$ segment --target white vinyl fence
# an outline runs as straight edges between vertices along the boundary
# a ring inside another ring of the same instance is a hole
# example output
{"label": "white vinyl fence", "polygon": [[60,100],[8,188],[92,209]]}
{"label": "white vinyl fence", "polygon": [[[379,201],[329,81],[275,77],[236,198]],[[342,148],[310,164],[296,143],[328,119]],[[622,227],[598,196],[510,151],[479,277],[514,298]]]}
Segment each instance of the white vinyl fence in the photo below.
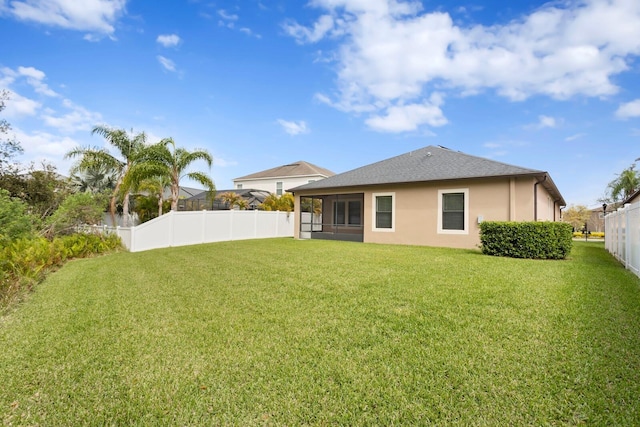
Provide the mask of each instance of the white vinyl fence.
{"label": "white vinyl fence", "polygon": [[136,252],[160,248],[224,241],[280,237],[292,237],[294,226],[294,212],[247,211],[223,210],[221,211],[203,211],[171,212],[135,227],[98,227],[102,230],[116,233],[122,240],[124,245],[132,252]]}
{"label": "white vinyl fence", "polygon": [[605,216],[605,248],[628,269],[638,276],[640,276],[640,202],[632,204],[628,204],[614,212],[610,213]]}

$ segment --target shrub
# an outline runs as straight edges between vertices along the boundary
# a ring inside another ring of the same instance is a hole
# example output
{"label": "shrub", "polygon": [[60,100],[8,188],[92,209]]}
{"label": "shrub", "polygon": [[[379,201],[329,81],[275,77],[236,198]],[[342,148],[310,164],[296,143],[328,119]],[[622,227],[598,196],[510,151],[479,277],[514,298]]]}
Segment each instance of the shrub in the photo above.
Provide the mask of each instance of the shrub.
{"label": "shrub", "polygon": [[4,310],[15,300],[28,291],[37,283],[44,279],[48,272],[61,266],[69,259],[86,257],[116,250],[122,247],[119,237],[115,235],[89,234],[75,234],[56,238],[51,241],[44,238],[21,238],[15,239],[0,249],[0,311]]}
{"label": "shrub", "polygon": [[572,227],[569,223],[553,222],[508,222],[487,221],[480,223],[480,231],[481,247],[483,254],[519,258],[548,259],[565,259],[571,250],[572,244]]}
{"label": "shrub", "polygon": [[67,197],[53,214],[47,220],[47,224],[51,233],[57,235],[71,234],[76,231],[79,227],[88,224],[96,224],[100,222],[106,205],[106,196],[101,194],[83,193],[77,193]]}

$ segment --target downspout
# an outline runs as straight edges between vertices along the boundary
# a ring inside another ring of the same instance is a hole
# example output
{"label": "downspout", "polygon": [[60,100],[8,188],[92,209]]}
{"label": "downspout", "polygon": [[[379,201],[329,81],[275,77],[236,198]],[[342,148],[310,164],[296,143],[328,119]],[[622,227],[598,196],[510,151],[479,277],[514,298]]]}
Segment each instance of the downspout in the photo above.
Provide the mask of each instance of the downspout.
{"label": "downspout", "polygon": [[547,180],[547,175],[545,174],[543,179],[539,181],[537,181],[534,185],[534,221],[538,220],[537,216],[538,208],[537,186],[541,183]]}

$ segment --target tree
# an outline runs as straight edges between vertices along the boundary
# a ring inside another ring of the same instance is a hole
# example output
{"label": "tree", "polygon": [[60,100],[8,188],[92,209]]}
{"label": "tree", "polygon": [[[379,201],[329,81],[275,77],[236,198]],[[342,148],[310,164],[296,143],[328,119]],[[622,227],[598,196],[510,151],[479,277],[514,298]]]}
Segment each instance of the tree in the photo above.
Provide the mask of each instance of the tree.
{"label": "tree", "polygon": [[562,219],[563,221],[571,224],[575,230],[581,229],[584,225],[591,217],[591,212],[586,206],[582,205],[571,205],[570,207],[563,211]]}
{"label": "tree", "polygon": [[130,136],[126,131],[105,126],[95,126],[91,134],[97,134],[105,138],[119,153],[119,158],[111,154],[107,150],[94,147],[77,147],[66,154],[65,158],[79,158],[78,163],[72,167],[72,173],[85,172],[94,169],[99,170],[103,168],[112,171],[117,178],[110,198],[109,209],[112,222],[115,226],[116,206],[118,199],[122,199],[124,223],[127,227],[129,218],[129,190],[134,182],[127,178],[127,186],[123,187],[123,183],[127,177],[131,169],[141,159],[146,146],[146,136],[144,132]]}
{"label": "tree", "polygon": [[260,206],[260,209],[267,211],[275,211],[292,212],[294,209],[294,198],[292,193],[286,193],[281,196],[278,196],[274,194],[270,194],[264,201]]}
{"label": "tree", "polygon": [[0,186],[9,192],[10,196],[21,199],[29,206],[29,212],[43,219],[44,219],[53,213],[69,192],[67,181],[60,176],[53,165],[44,162],[38,170],[32,163],[26,170],[16,165],[11,165],[5,169],[4,173],[0,175]]}
{"label": "tree", "polygon": [[611,199],[614,202],[626,199],[640,187],[640,174],[635,169],[635,163],[628,168],[624,170],[612,181],[608,184],[608,188]]}
{"label": "tree", "polygon": [[[0,119],[0,174],[3,173],[10,159],[14,157],[15,155],[23,152],[21,145],[15,138],[6,138],[1,135],[7,134],[11,128],[10,124],[4,119]],[[0,90],[0,113],[6,108],[5,101],[9,99],[9,92],[6,90]]]}
{"label": "tree", "polygon": [[209,176],[202,172],[187,172],[187,168],[196,161],[201,160],[205,161],[210,169],[213,162],[212,156],[205,150],[201,150],[189,151],[180,147],[176,147],[174,140],[171,138],[164,138],[163,140],[151,146],[145,152],[141,161],[132,167],[132,172],[128,178],[126,184],[128,185],[133,182],[154,177],[164,177],[168,179],[171,190],[171,210],[177,210],[177,206],[179,198],[180,180],[185,177],[197,182],[206,187],[208,191],[215,192],[215,185]]}
{"label": "tree", "polygon": [[162,216],[165,205],[164,194],[165,188],[169,186],[169,182],[168,177],[160,176],[153,177],[144,179],[137,184],[133,189],[133,191],[141,193],[136,196],[136,205],[135,209],[141,222],[145,222],[153,218],[154,216],[151,212],[150,206],[153,205],[157,208],[157,217]]}
{"label": "tree", "polygon": [[117,181],[117,177],[114,170],[108,168],[104,165],[91,167],[73,174],[70,178],[70,182],[71,186],[75,191],[82,192],[98,193],[111,192],[114,190]]}
{"label": "tree", "polygon": [[3,246],[12,240],[23,237],[32,237],[35,231],[35,225],[39,220],[28,213],[28,207],[23,201],[9,196],[9,192],[0,187],[0,244]]}
{"label": "tree", "polygon": [[61,235],[74,233],[79,226],[96,224],[101,221],[107,196],[99,193],[82,192],[70,195],[65,199],[54,213],[47,220],[48,229],[44,233],[50,235]]}
{"label": "tree", "polygon": [[224,202],[228,204],[230,209],[234,209],[235,206],[242,210],[246,210],[248,207],[248,202],[238,194],[233,192],[226,192],[220,195],[220,199]]}

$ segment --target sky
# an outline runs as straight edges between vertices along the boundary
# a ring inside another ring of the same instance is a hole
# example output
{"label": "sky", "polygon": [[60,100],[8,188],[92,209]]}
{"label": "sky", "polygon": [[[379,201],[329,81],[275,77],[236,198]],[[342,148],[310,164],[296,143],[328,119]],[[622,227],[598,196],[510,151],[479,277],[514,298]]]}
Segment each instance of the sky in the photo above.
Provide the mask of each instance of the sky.
{"label": "sky", "polygon": [[[514,165],[548,172],[569,205],[599,206],[608,183],[640,156],[640,0],[499,1],[329,0],[293,1],[245,0],[241,1],[175,0],[158,2],[131,0],[0,0],[0,87],[11,94],[0,117],[12,123],[12,134],[25,148],[20,163],[48,161],[66,175],[72,162],[63,155],[76,146],[104,147],[105,141],[90,131],[96,124],[146,133],[150,144],[171,136],[179,147],[208,150],[215,159],[210,174],[219,190],[234,188],[232,179],[302,159],[339,173],[430,145],[436,145]],[[194,164],[194,170],[208,170],[205,164]]]}

